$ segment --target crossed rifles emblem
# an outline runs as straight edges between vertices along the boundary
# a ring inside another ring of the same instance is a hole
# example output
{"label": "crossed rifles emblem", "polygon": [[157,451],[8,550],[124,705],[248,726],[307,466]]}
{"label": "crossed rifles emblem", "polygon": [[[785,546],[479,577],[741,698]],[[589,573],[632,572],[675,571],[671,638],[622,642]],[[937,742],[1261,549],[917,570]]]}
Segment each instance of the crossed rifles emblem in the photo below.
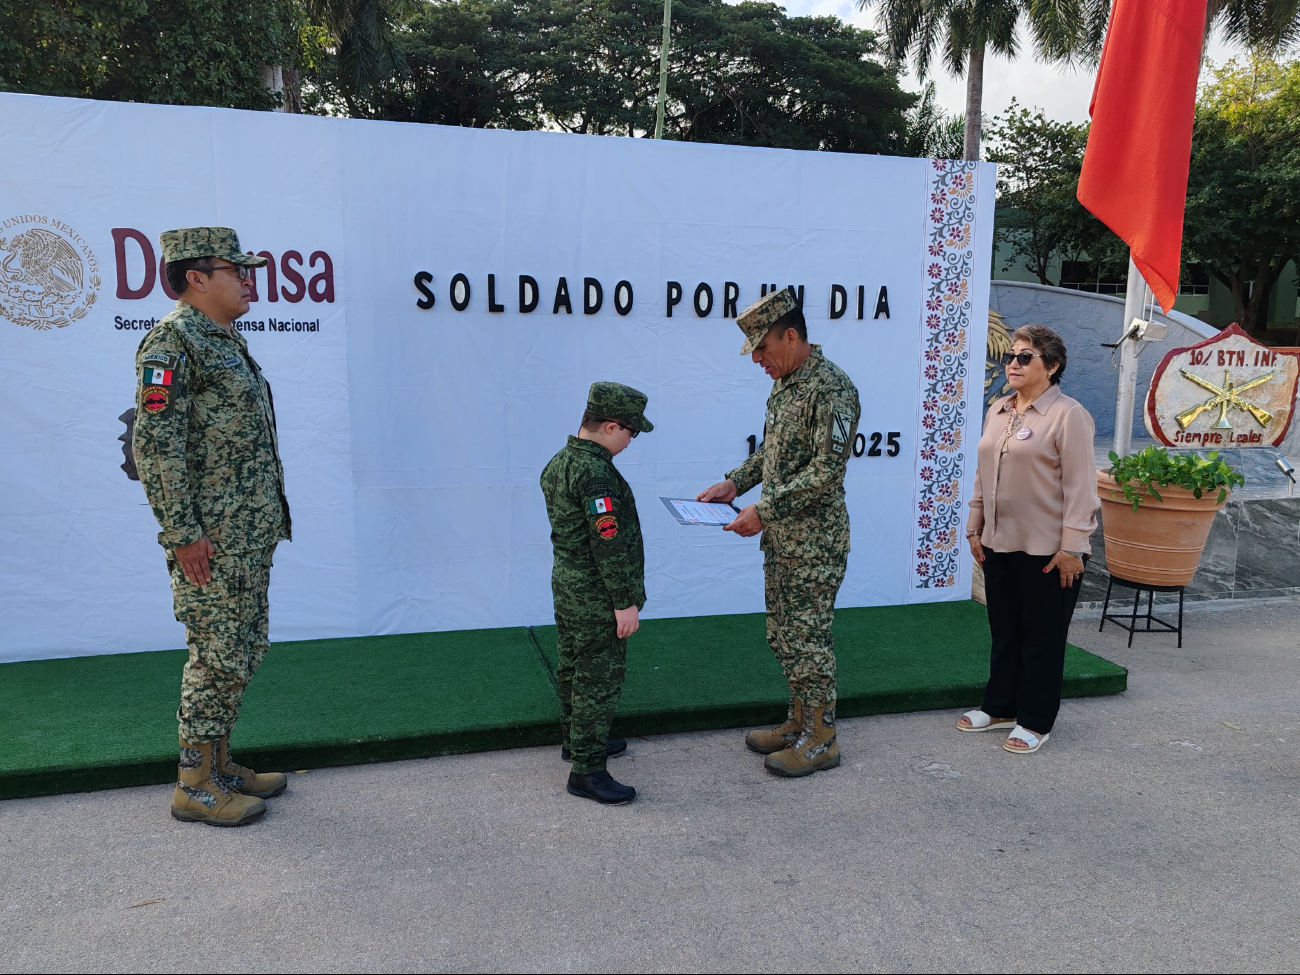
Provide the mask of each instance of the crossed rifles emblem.
{"label": "crossed rifles emblem", "polygon": [[1262,427],[1267,427],[1273,418],[1271,413],[1240,398],[1241,393],[1263,384],[1274,378],[1273,372],[1240,385],[1235,384],[1226,369],[1224,383],[1221,387],[1190,373],[1185,369],[1180,368],[1180,372],[1185,378],[1213,394],[1208,400],[1177,415],[1176,420],[1181,429],[1186,429],[1203,412],[1218,407],[1219,413],[1217,421],[1211,425],[1211,429],[1231,429],[1232,425],[1225,418],[1229,407],[1250,413]]}

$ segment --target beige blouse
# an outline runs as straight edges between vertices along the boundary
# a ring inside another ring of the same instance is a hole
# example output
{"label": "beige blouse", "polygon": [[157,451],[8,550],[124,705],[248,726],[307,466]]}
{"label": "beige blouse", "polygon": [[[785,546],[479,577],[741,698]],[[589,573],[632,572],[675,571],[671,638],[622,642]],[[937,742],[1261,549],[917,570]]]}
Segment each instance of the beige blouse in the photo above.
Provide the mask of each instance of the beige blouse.
{"label": "beige blouse", "polygon": [[1094,450],[1095,423],[1085,407],[1052,385],[1027,408],[1016,431],[1006,438],[1015,393],[991,405],[977,450],[978,466],[967,529],[980,532],[983,545],[998,552],[1022,552],[1046,557],[1062,550],[1091,554],[1089,538],[1097,524],[1096,511],[1098,504]]}

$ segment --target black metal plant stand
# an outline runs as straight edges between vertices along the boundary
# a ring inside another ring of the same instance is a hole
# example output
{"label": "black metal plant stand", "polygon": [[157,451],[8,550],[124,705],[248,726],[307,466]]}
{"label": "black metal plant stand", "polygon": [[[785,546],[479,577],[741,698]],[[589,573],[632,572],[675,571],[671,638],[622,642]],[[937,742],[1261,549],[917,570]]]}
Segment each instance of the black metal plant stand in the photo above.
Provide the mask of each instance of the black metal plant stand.
{"label": "black metal plant stand", "polygon": [[[1107,619],[1129,632],[1128,645],[1131,649],[1134,633],[1140,629],[1146,632],[1157,632],[1173,632],[1177,634],[1177,646],[1181,649],[1183,619],[1184,586],[1167,586],[1132,582],[1110,575],[1099,632],[1103,630]],[[1153,615],[1154,592],[1177,592],[1179,597],[1177,626]],[[1108,614],[1108,610],[1112,589],[1115,584],[1135,590],[1135,595],[1132,613],[1125,617]],[[1140,597],[1144,591],[1148,596],[1148,603],[1145,615],[1139,615]],[[1138,627],[1144,620],[1146,626]]]}

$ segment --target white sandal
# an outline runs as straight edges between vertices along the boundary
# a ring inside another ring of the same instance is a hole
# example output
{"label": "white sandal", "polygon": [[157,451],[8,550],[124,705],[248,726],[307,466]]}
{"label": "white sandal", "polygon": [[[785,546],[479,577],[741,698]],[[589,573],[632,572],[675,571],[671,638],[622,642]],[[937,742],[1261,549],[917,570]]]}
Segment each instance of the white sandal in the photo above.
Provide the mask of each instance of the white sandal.
{"label": "white sandal", "polygon": [[981,709],[976,709],[966,712],[963,716],[969,723],[969,727],[963,726],[959,721],[956,726],[959,731],[966,732],[980,732],[1010,727],[1017,723],[1013,720],[999,720],[995,723],[993,718]]}
{"label": "white sandal", "polygon": [[[1050,738],[1050,733],[1045,733],[1040,736],[1017,723],[1003,745],[1004,750],[1017,754],[1028,754],[1036,751]],[[1011,739],[1016,739],[1025,743],[1027,747],[1021,748],[1012,748],[1009,743]]]}

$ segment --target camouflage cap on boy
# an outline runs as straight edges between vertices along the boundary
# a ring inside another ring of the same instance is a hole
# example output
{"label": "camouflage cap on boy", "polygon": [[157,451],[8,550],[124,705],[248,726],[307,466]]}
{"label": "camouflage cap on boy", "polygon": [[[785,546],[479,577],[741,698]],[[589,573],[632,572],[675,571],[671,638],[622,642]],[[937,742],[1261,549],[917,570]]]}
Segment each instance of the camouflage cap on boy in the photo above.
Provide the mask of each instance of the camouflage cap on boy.
{"label": "camouflage cap on boy", "polygon": [[649,432],[653,430],[653,425],[643,414],[648,401],[647,395],[638,390],[622,384],[611,382],[594,382],[590,388],[586,410],[591,415],[620,422],[632,429],[642,432]]}
{"label": "camouflage cap on boy", "polygon": [[268,263],[266,258],[243,253],[235,230],[223,227],[194,227],[163,232],[160,238],[163,260],[168,263],[196,258],[211,257],[229,261],[234,264],[260,268]]}
{"label": "camouflage cap on boy", "polygon": [[797,300],[793,292],[787,287],[767,294],[744,310],[736,319],[737,324],[745,335],[746,339],[740,354],[749,356],[760,343],[777,320],[797,307]]}

